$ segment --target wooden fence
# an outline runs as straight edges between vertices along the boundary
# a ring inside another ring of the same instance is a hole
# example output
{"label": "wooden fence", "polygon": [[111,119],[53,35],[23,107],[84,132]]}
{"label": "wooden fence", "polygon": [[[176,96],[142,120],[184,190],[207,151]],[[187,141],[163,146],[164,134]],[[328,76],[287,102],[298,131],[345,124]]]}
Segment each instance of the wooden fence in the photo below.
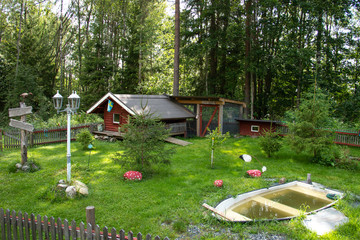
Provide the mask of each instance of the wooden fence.
{"label": "wooden fence", "polygon": [[[67,127],[57,127],[59,128],[43,129],[36,129],[31,133],[28,134],[27,141],[28,146],[32,147],[33,146],[47,144],[63,142],[67,141]],[[20,148],[20,129],[2,130],[0,128],[0,152],[3,148],[5,149],[16,148]],[[81,129],[88,128],[91,132],[95,128],[97,124],[84,124],[71,127],[71,134],[72,140],[76,140],[76,136],[80,131]]]}
{"label": "wooden fence", "polygon": [[[334,132],[334,143],[341,145],[360,147],[360,129],[359,131],[355,130],[334,130],[326,129],[330,132]],[[284,136],[288,134],[289,134],[289,130],[288,126],[284,125],[277,125],[276,128],[280,135]]]}
{"label": "wooden fence", "polygon": [[[140,232],[135,236],[130,230],[127,235],[124,230],[117,231],[114,227],[109,230],[106,226],[100,232],[100,227],[96,224],[93,228],[90,222],[85,225],[82,221],[78,226],[74,220],[70,223],[65,219],[63,222],[59,217],[56,221],[54,217],[49,218],[46,216],[42,217],[38,215],[31,214],[30,216],[26,213],[22,214],[20,210],[17,214],[15,211],[6,210],[5,212],[1,207],[0,210],[0,234],[2,240],[51,240],[78,240],[76,239],[83,240],[133,240],[152,240],[151,234],[147,234],[144,238]],[[162,239],[158,235],[153,239],[158,240]],[[167,237],[163,240],[170,240]]]}

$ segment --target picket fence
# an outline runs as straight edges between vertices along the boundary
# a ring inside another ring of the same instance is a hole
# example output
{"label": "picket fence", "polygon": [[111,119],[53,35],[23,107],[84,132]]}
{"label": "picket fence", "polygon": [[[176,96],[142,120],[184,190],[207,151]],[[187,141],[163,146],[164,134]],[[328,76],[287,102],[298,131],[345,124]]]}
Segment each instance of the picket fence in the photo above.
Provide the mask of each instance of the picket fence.
{"label": "picket fence", "polygon": [[[351,146],[360,147],[360,131],[354,130],[337,130],[325,129],[334,134],[333,139],[334,143],[341,145]],[[284,125],[277,125],[276,128],[277,132],[278,132],[283,136],[289,134],[289,130],[288,126]]]}
{"label": "picket fence", "polygon": [[[135,236],[130,230],[127,235],[124,230],[117,231],[114,227],[109,230],[106,226],[101,231],[99,226],[97,224],[93,229],[91,223],[87,223],[85,229],[85,225],[82,221],[78,226],[74,220],[70,223],[65,219],[63,222],[59,217],[56,221],[54,217],[49,218],[46,216],[42,217],[38,215],[31,214],[29,219],[28,213],[17,212],[13,211],[11,213],[8,209],[5,211],[0,207],[0,234],[2,240],[46,240],[78,240],[144,240],[152,240],[151,234],[147,234],[144,238],[140,232]],[[154,240],[161,240],[160,236],[156,236]],[[169,240],[169,238],[165,236],[164,240]]]}
{"label": "picket fence", "polygon": [[[54,143],[65,142],[67,141],[67,127],[56,127],[58,128],[44,129],[36,129],[31,133],[28,134],[27,141],[28,146],[31,147],[38,145],[50,144]],[[19,148],[21,147],[20,134],[20,129],[2,130],[0,128],[0,151],[4,149]],[[86,128],[90,130],[90,131],[94,130],[97,125],[95,122],[90,124],[84,124],[78,125],[71,127],[71,140],[75,140],[77,135],[82,129]]]}

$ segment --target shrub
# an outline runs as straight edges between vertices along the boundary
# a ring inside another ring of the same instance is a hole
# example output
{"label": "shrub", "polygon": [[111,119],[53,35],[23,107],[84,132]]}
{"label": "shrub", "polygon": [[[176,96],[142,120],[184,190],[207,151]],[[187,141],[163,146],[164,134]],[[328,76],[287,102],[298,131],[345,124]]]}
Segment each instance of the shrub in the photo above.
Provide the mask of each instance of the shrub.
{"label": "shrub", "polygon": [[268,158],[271,157],[272,154],[279,151],[280,150],[282,146],[281,142],[281,138],[277,132],[273,132],[270,130],[268,131],[264,131],[263,135],[260,139],[260,145],[261,149],[265,152]]}
{"label": "shrub", "polygon": [[294,112],[294,123],[289,124],[290,133],[287,138],[293,149],[297,152],[305,151],[313,154],[313,162],[319,163],[325,165],[330,165],[334,166],[337,153],[332,137],[332,133],[326,130],[320,128],[326,127],[330,124],[329,109],[329,103],[325,94],[318,90],[315,96],[312,94],[307,94],[300,104],[299,109]]}
{"label": "shrub", "polygon": [[123,136],[124,140],[120,143],[125,149],[123,153],[117,153],[113,159],[114,161],[119,163],[123,166],[132,170],[136,170],[146,174],[154,171],[153,165],[157,166],[170,164],[170,157],[173,153],[172,149],[165,148],[166,143],[164,141],[169,135],[169,130],[165,130],[165,124],[158,119],[153,117],[152,113],[145,111],[145,107],[141,113],[137,113],[129,119],[128,123],[122,126],[120,130],[125,134]]}
{"label": "shrub", "polygon": [[92,143],[94,141],[94,137],[93,136],[88,129],[84,129],[80,131],[81,132],[77,134],[76,140],[81,144],[83,149],[85,150],[88,149],[88,145]]}

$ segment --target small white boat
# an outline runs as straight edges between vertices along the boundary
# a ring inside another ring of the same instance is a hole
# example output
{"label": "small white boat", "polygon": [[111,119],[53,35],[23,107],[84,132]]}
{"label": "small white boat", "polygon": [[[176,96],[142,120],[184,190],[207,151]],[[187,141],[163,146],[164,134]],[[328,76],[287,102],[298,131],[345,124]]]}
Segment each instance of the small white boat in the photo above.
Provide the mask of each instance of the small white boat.
{"label": "small white boat", "polygon": [[253,191],[238,195],[234,198],[229,198],[222,201],[214,208],[212,208],[205,204],[203,206],[211,210],[217,218],[224,220],[236,222],[246,222],[260,220],[281,220],[290,219],[298,216],[302,213],[309,214],[320,211],[333,205],[340,199],[343,197],[343,193],[333,190],[325,188],[320,185],[315,183],[309,184],[297,181],[295,181],[288,183],[279,185],[268,188]]}

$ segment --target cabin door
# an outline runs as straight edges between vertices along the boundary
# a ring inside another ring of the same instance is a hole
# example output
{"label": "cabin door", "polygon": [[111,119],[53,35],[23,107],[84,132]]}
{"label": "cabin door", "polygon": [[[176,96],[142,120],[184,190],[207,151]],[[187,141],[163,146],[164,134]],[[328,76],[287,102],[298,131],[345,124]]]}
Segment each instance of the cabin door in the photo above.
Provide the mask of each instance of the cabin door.
{"label": "cabin door", "polygon": [[219,126],[219,106],[215,105],[209,105],[201,104],[200,107],[200,115],[199,113],[200,121],[200,136],[203,137],[206,135],[208,127],[210,130],[214,130],[214,129]]}

